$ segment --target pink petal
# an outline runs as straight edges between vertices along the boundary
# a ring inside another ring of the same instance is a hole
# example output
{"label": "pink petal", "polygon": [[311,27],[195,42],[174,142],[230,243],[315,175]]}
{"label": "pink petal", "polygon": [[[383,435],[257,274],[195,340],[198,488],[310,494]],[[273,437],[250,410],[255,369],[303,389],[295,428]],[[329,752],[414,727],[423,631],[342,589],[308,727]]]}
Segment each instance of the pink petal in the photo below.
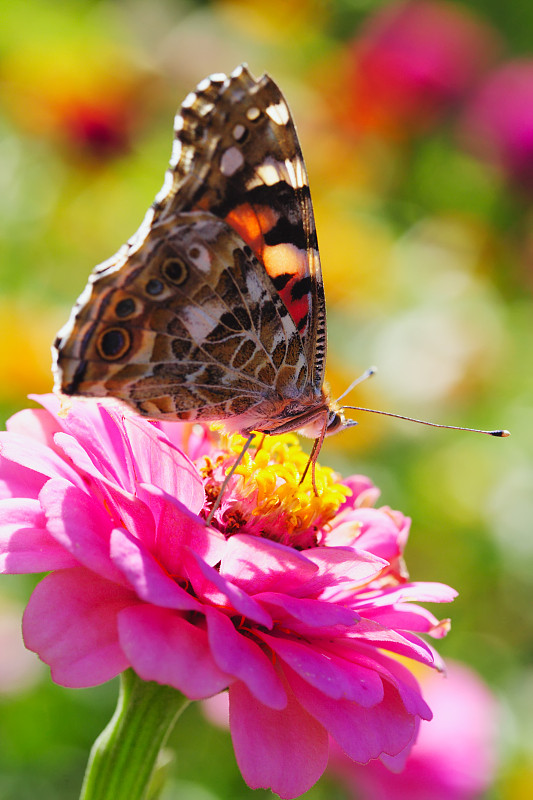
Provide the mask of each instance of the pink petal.
{"label": "pink petal", "polygon": [[53,448],[53,435],[60,430],[59,419],[51,415],[44,409],[24,409],[14,414],[6,423],[6,430],[13,433],[26,436],[47,446]]}
{"label": "pink petal", "polygon": [[336,597],[342,593],[352,595],[355,589],[354,584],[366,583],[380,573],[384,567],[388,566],[388,562],[368,552],[345,547],[317,547],[305,551],[306,558],[317,566],[318,570],[316,574],[306,585],[306,594],[317,594],[332,587]]}
{"label": "pink petal", "polygon": [[[78,486],[82,486],[79,476],[61,457],[49,448],[24,436],[12,433],[0,432],[0,457],[20,467],[13,476],[17,479],[21,479],[20,466],[37,474],[29,477],[31,487],[35,486],[39,478],[44,483],[43,477],[48,478],[63,478]],[[11,465],[3,465],[2,472],[8,488],[11,469]],[[28,496],[27,492],[21,491],[22,496]]]}
{"label": "pink petal", "polygon": [[358,609],[364,609],[367,604],[372,607],[381,606],[388,606],[396,603],[409,601],[424,602],[452,602],[457,596],[458,592],[445,584],[434,582],[412,582],[389,588],[381,587],[379,591],[365,600],[358,603]]}
{"label": "pink petal", "polygon": [[257,634],[278,656],[306,681],[325,695],[335,700],[343,698],[368,706],[377,705],[383,698],[382,682],[376,671],[331,656],[331,654],[320,650],[317,645],[313,647],[300,642],[267,635],[263,632]]}
{"label": "pink petal", "polygon": [[205,497],[202,480],[196,466],[155,427],[147,425],[145,421],[129,415],[124,421],[124,426],[133,454],[139,482],[154,484],[188,507],[194,513],[198,513],[204,505]]}
{"label": "pink petal", "polygon": [[112,528],[112,522],[99,503],[83,491],[60,479],[49,480],[41,491],[39,499],[47,521],[47,529],[54,539],[76,558],[78,562],[107,579],[121,584],[125,583],[122,573],[111,562],[109,548],[109,539]]}
{"label": "pink petal", "polygon": [[232,583],[251,594],[268,591],[277,591],[282,587],[285,592],[294,591],[303,585],[317,572],[317,568],[304,555],[293,549],[281,544],[254,536],[242,534],[236,534],[229,538],[220,569],[221,574],[231,578]]}
{"label": "pink petal", "polygon": [[[278,625],[288,626],[295,619],[311,628],[318,628],[339,626],[350,627],[360,619],[360,615],[353,610],[337,604],[318,600],[303,598],[295,598],[285,594],[270,592],[256,594],[253,598],[267,608],[273,606],[276,610],[271,614],[276,617]],[[279,614],[282,609],[286,614]]]}
{"label": "pink petal", "polygon": [[[415,631],[429,633],[435,630],[440,630],[441,624],[431,612],[422,607],[405,604],[398,604],[382,608],[370,609],[364,609],[365,617],[382,626],[404,631]],[[444,635],[444,630],[440,632]]]}
{"label": "pink petal", "polygon": [[123,529],[115,529],[111,535],[110,551],[113,562],[141,599],[159,606],[176,609],[201,611],[202,607],[194,598],[183,589],[167,574],[141,542]]}
{"label": "pink petal", "polygon": [[226,547],[226,541],[223,534],[207,526],[205,522],[184,505],[160,488],[147,484],[138,484],[137,495],[151,510],[156,521],[156,527],[154,544],[159,558],[171,574],[179,574],[181,565],[179,551],[180,546],[190,546],[208,565],[213,566],[220,561]]}
{"label": "pink petal", "polygon": [[346,507],[364,507],[373,506],[380,495],[380,491],[367,476],[361,475],[353,475],[342,480],[342,483],[350,488],[352,493],[338,511],[342,513]]}
{"label": "pink petal", "polygon": [[357,546],[362,549],[367,550],[390,561],[403,552],[403,548],[408,535],[410,520],[402,516],[394,520],[385,509],[362,508],[356,511],[353,516],[361,525],[360,533],[357,542]]}
{"label": "pink petal", "polygon": [[346,639],[354,642],[358,641],[363,644],[370,644],[431,665],[433,661],[431,649],[427,643],[416,637],[411,640],[407,638],[407,634],[384,628],[378,624],[366,619],[362,618],[360,622],[346,634]]}
{"label": "pink petal", "polygon": [[46,521],[38,500],[22,498],[9,498],[0,500],[0,571],[7,573],[22,573],[41,572],[75,566],[79,563],[56,542],[46,529]]}
{"label": "pink petal", "polygon": [[333,656],[338,656],[359,666],[364,666],[378,673],[385,682],[393,685],[398,692],[406,709],[409,714],[428,720],[432,719],[432,712],[423,698],[416,680],[410,671],[396,660],[373,648],[359,646],[357,650],[347,647],[341,640],[331,644],[329,648]]}
{"label": "pink petal", "polygon": [[236,630],[231,620],[225,615],[212,608],[205,608],[209,641],[213,656],[219,667],[226,673],[230,674],[244,682],[252,694],[261,702],[270,707],[278,710],[287,707],[287,697],[279,677],[270,660],[256,643]]}
{"label": "pink petal", "polygon": [[[407,744],[405,748],[395,755],[389,755],[385,753],[380,756],[380,760],[387,768],[391,773],[398,774],[404,770],[408,759],[412,752],[413,748],[416,744],[420,731],[421,720],[417,717],[415,719],[415,729],[412,740]],[[448,795],[445,800],[451,800]]]}
{"label": "pink petal", "polygon": [[397,755],[413,739],[415,732],[415,718],[408,714],[396,690],[388,684],[384,684],[385,695],[380,704],[367,708],[347,700],[331,700],[306,682],[290,669],[286,669],[287,679],[299,701],[327,730],[349,757],[360,763],[365,763],[384,754]]}
{"label": "pink petal", "polygon": [[126,608],[119,616],[119,628],[120,642],[134,669],[145,680],[153,680],[159,683],[173,686],[191,699],[202,699],[217,693],[228,686],[233,679],[218,668],[211,653],[206,632],[197,626],[189,623],[174,611],[147,605]]}
{"label": "pink petal", "polygon": [[[124,487],[132,487],[135,473],[122,424],[124,414],[122,408],[116,408],[109,404],[105,406],[98,402],[87,402],[83,399],[69,398],[66,404],[54,394],[29,396],[40,403],[58,424],[58,428],[66,433],[79,444],[99,470]],[[75,458],[73,463],[78,464]]]}
{"label": "pink petal", "polygon": [[75,464],[77,470],[99,481],[105,479],[124,485],[124,482],[119,480],[116,475],[116,471],[106,455],[95,457],[91,452],[94,448],[95,441],[91,441],[89,432],[85,433],[85,438],[90,440],[86,443],[83,443],[70,434],[60,431],[54,435],[54,444],[57,449],[67,457],[65,458]]}
{"label": "pink petal", "polygon": [[0,443],[0,499],[26,497],[36,499],[47,478],[41,474],[11,461],[2,458],[2,446]]}
{"label": "pink petal", "polygon": [[237,682],[229,688],[230,708],[230,728],[238,766],[246,782],[252,789],[269,788],[283,798],[295,798],[307,791],[321,776],[327,764],[328,756],[328,738],[325,730],[297,701],[293,694],[289,693],[287,707],[279,712],[262,704],[252,695],[243,683]]}
{"label": "pink petal", "polygon": [[[139,538],[148,543],[153,542],[154,530],[154,521],[150,509],[132,493],[116,483],[112,474],[115,470],[106,467],[106,463],[99,460],[96,467],[88,452],[74,439],[69,435],[60,433],[55,436],[55,443],[77,467],[79,471],[92,479],[91,486],[95,492],[104,494],[109,510],[110,516],[114,517],[115,526],[123,525],[136,534]],[[112,475],[108,478],[104,472]],[[134,480],[127,482],[134,484]]]}
{"label": "pink petal", "polygon": [[94,686],[111,679],[128,667],[129,663],[118,642],[116,617],[119,611],[135,602],[135,598],[131,593],[82,567],[56,572],[44,578],[33,592],[23,617],[23,631],[26,647],[37,653],[41,659],[51,667],[52,678],[56,683],[73,688]]}
{"label": "pink petal", "polygon": [[186,572],[197,596],[207,601],[212,605],[231,610],[267,628],[272,628],[272,619],[265,609],[245,592],[224,577],[215,569],[209,566],[190,548],[181,548],[182,557]]}

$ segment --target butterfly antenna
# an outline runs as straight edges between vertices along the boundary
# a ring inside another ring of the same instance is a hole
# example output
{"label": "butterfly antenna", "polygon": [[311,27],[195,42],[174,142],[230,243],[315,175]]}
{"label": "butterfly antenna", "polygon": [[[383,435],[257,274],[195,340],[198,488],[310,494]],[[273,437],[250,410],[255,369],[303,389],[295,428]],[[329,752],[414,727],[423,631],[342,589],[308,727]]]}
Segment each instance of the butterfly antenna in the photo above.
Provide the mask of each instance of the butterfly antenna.
{"label": "butterfly antenna", "polygon": [[362,373],[358,378],[354,380],[344,392],[335,400],[336,404],[351,392],[355,386],[361,383],[373,375],[377,372],[377,367],[371,366]]}
{"label": "butterfly antenna", "polygon": [[430,422],[394,413],[368,408],[352,406],[344,406],[343,409],[357,410],[406,420],[428,426],[448,429],[468,431],[485,434],[491,436],[504,438],[510,436],[510,432],[506,430],[485,430],[466,427],[449,425]]}

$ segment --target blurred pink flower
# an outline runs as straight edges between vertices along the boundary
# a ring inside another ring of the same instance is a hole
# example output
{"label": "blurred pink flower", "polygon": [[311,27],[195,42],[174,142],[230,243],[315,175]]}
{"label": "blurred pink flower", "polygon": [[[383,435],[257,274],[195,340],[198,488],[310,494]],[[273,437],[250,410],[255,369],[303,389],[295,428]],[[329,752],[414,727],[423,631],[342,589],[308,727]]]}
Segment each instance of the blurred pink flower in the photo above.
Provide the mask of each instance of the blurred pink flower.
{"label": "blurred pink flower", "polygon": [[350,119],[355,130],[372,130],[384,135],[402,138],[409,134],[424,131],[436,122],[449,107],[462,99],[493,61],[499,49],[495,32],[485,23],[463,8],[437,0],[408,0],[404,2],[389,3],[368,19],[353,47],[352,77],[353,89]]}
{"label": "blurred pink flower", "polygon": [[[402,558],[409,523],[399,512],[369,507],[377,492],[368,479],[357,477],[336,485],[323,467],[317,473],[325,488],[318,499],[310,488],[306,503],[316,510],[306,517],[303,489],[294,479],[294,493],[289,495],[291,456],[276,468],[275,453],[298,448],[289,435],[247,457],[231,482],[211,528],[204,519],[220,487],[221,466],[234,460],[234,453],[215,444],[207,430],[176,423],[156,424],[96,402],[72,401],[67,414],[52,394],[39,398],[45,409],[19,411],[0,435],[0,561],[4,572],[49,572],[33,592],[23,617],[25,644],[51,666],[53,680],[68,687],[99,685],[131,666],[141,678],[173,686],[191,699],[207,698],[229,687],[231,730],[238,766],[250,787],[270,787],[284,798],[295,797],[315,783],[327,765],[330,734],[351,759],[362,762],[381,757],[392,763],[402,762],[416,737],[419,721],[432,716],[411,673],[385,652],[438,666],[438,656],[418,635],[443,636],[448,626],[411,601],[447,602],[455,597],[452,589],[437,583],[408,583]],[[264,527],[257,525],[258,513],[274,501],[279,515],[264,516]],[[291,525],[294,541],[287,544],[286,527]],[[288,512],[299,503],[299,514]]]}
{"label": "blurred pink flower", "polygon": [[465,112],[462,127],[462,134],[471,150],[477,155],[489,159],[502,168],[511,180],[530,193],[533,189],[533,58],[506,63],[490,74],[482,85]]}
{"label": "blurred pink flower", "polygon": [[425,670],[421,683],[434,715],[431,725],[422,721],[419,735],[402,772],[395,774],[376,761],[363,767],[349,761],[337,746],[332,745],[331,770],[340,776],[358,800],[449,800],[472,800],[481,796],[493,783],[497,766],[498,710],[496,698],[473,670],[457,662],[447,662],[447,676]]}
{"label": "blurred pink flower", "polygon": [[40,137],[48,137],[65,152],[92,166],[129,152],[136,136],[143,126],[159,90],[157,76],[142,63],[137,54],[125,49],[115,41],[103,38],[98,33],[77,39],[55,42],[48,40],[30,44],[22,42],[4,54],[1,67],[0,95],[5,109],[22,128]]}

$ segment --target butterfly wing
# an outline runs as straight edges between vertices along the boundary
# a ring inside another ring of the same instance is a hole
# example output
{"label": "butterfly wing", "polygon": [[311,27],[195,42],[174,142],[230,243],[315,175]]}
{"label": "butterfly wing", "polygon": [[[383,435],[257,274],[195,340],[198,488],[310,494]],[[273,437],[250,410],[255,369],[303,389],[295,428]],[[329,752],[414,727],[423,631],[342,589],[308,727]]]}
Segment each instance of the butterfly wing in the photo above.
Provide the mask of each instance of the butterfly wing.
{"label": "butterfly wing", "polygon": [[313,216],[304,164],[289,109],[277,86],[266,76],[257,81],[242,66],[230,76],[210,76],[186,98],[176,122],[176,137],[170,166],[163,187],[136,235],[113,257],[95,269],[66,326],[59,333],[54,346],[56,387],[67,394],[118,397],[152,418],[230,420],[233,428],[264,430],[323,411],[324,396],[322,388],[325,347],[325,309]]}
{"label": "butterfly wing", "polygon": [[308,382],[308,371],[299,335],[281,299],[271,290],[271,282],[249,247],[228,224],[205,212],[188,212],[152,226],[141,247],[107,262],[95,270],[77,308],[55,342],[57,368],[63,393],[90,396],[111,396],[127,402],[143,415],[163,419],[233,420],[230,426],[239,429],[258,428],[267,421],[281,387],[291,386],[297,396]]}
{"label": "butterfly wing", "polygon": [[309,380],[318,392],[323,384],[326,350],[326,325],[325,302],[315,226],[306,170],[294,124],[287,103],[277,85],[266,75],[255,81],[245,66],[240,66],[229,76],[213,75],[203,80],[185,100],[176,119],[174,148],[165,183],[154,205],[153,214],[164,219],[178,210],[205,209],[226,220],[252,249],[270,277],[287,308],[301,336],[303,350],[310,368]]}

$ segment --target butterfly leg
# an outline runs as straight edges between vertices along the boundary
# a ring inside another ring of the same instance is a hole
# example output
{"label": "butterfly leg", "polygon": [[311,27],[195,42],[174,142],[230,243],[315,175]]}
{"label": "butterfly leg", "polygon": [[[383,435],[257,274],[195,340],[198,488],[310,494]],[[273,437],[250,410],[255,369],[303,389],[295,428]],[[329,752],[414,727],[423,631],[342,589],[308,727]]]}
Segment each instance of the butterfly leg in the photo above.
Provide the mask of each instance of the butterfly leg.
{"label": "butterfly leg", "polygon": [[267,434],[263,433],[260,440],[259,444],[256,447],[256,455],[262,448]]}
{"label": "butterfly leg", "polygon": [[222,500],[223,495],[227,487],[229,482],[243,458],[246,452],[250,447],[255,436],[252,432],[248,437],[235,461],[223,482],[219,493],[205,522],[209,525],[213,518],[214,514],[218,508]]}
{"label": "butterfly leg", "polygon": [[311,453],[307,462],[306,466],[299,483],[302,484],[311,466],[312,470],[312,483],[315,496],[318,496],[318,491],[316,485],[316,481],[315,477],[316,471],[316,463],[325,437],[328,424],[328,416],[326,412],[324,419],[324,423],[320,434],[314,441]]}

